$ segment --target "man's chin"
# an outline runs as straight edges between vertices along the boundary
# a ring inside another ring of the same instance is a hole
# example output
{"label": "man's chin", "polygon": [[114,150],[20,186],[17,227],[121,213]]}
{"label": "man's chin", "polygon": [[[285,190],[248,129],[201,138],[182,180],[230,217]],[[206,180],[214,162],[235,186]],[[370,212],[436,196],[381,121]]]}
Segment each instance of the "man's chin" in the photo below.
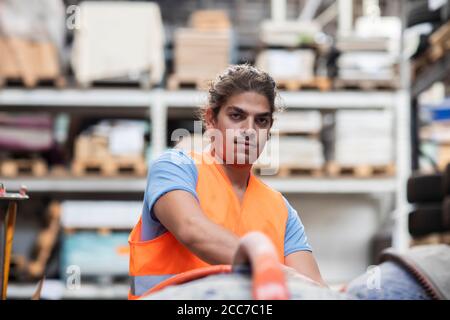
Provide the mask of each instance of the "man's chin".
{"label": "man's chin", "polygon": [[237,154],[234,158],[233,163],[234,166],[250,166],[257,161],[258,157],[257,155],[251,154],[248,152],[246,152],[244,153]]}

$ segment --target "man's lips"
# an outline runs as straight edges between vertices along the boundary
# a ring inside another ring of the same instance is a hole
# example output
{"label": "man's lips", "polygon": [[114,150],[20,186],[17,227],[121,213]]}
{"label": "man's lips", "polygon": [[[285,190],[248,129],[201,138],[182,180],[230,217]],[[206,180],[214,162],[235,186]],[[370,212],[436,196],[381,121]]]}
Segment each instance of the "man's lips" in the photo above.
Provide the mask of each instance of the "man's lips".
{"label": "man's lips", "polygon": [[248,147],[256,147],[257,145],[253,143],[250,143],[250,141],[235,141],[233,142],[237,145],[242,145]]}

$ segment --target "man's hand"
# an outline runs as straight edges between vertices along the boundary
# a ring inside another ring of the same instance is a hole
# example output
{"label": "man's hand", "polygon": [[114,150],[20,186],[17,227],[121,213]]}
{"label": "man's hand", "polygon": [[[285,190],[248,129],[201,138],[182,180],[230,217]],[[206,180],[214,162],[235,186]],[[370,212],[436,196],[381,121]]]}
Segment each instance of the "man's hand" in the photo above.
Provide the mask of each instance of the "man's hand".
{"label": "man's hand", "polygon": [[307,251],[299,251],[292,253],[285,257],[285,265],[293,269],[302,276],[308,278],[322,286],[327,287],[326,283],[322,279],[319,268],[311,252]]}
{"label": "man's hand", "polygon": [[308,283],[319,286],[323,286],[322,284],[316,281],[315,281],[308,277],[296,271],[294,268],[286,266],[287,265],[282,265],[282,268],[285,274],[288,279],[291,278],[299,279]]}

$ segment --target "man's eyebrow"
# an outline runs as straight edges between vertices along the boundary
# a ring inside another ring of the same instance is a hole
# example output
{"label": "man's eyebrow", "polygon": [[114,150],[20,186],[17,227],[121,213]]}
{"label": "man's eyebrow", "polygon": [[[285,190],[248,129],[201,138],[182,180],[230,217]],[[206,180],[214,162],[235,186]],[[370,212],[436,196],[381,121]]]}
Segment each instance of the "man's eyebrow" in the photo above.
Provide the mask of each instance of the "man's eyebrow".
{"label": "man's eyebrow", "polygon": [[228,110],[234,111],[237,112],[246,114],[248,112],[246,112],[242,109],[237,106],[232,105],[228,105],[230,106],[227,106]]}
{"label": "man's eyebrow", "polygon": [[[240,108],[240,107],[232,105],[228,105],[230,106],[227,106],[228,110],[229,110],[245,114],[247,114],[247,112]],[[263,113],[259,113],[254,116],[260,117],[264,117],[271,116],[271,113],[269,112],[265,112]]]}
{"label": "man's eyebrow", "polygon": [[262,113],[256,114],[256,116],[261,117],[270,117],[271,115],[271,113],[269,112],[266,112]]}

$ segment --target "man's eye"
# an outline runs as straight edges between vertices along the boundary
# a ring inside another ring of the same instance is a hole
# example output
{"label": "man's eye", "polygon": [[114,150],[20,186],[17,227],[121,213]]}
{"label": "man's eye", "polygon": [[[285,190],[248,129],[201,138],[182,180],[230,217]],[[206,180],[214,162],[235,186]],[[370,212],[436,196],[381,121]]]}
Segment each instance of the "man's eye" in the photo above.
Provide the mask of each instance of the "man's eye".
{"label": "man's eye", "polygon": [[237,120],[241,119],[241,115],[237,113],[232,113],[231,115],[230,113],[230,118],[233,120]]}
{"label": "man's eye", "polygon": [[269,122],[270,121],[266,118],[259,118],[256,120],[259,125],[262,126],[266,126]]}

